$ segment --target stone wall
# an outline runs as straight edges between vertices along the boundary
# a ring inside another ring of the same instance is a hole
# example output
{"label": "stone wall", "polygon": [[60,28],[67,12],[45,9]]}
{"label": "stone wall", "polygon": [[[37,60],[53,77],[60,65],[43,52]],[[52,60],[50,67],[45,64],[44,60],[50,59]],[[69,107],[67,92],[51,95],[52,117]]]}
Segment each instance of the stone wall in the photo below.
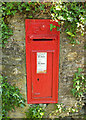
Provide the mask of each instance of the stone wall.
{"label": "stone wall", "polygon": [[[9,26],[10,27],[13,29],[13,36],[12,36],[8,39],[8,43],[6,44],[6,48],[3,49],[3,74],[8,77],[8,81],[12,84],[14,84],[19,87],[20,90],[23,96],[27,101],[26,90],[26,63],[25,56],[26,58],[25,47],[25,16],[21,15],[18,12],[16,15],[11,18],[11,17],[8,18]],[[83,68],[84,66],[84,38],[82,37],[78,38],[80,41],[80,45],[78,45],[72,46],[67,38],[63,30],[60,35],[60,64],[59,81],[59,95],[58,102],[60,103],[64,103],[67,107],[69,106],[73,106],[76,101],[74,97],[73,97],[71,93],[73,76],[77,69],[79,67]],[[9,116],[12,118],[21,118],[25,117],[25,111],[27,111],[28,107],[29,107],[26,101],[26,107],[24,108],[16,108],[16,110],[12,112],[9,112]],[[46,109],[46,115],[44,116],[48,117],[49,112],[50,112],[55,109],[54,108],[55,104],[48,104],[47,108]],[[43,15],[38,17],[39,18],[48,18],[50,17],[46,17],[46,15]]]}

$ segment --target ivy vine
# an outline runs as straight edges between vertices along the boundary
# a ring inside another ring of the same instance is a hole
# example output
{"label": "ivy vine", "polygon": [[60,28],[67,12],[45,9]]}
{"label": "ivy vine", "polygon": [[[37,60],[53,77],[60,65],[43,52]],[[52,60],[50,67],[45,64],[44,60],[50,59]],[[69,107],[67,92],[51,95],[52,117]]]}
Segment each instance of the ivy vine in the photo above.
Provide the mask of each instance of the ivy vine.
{"label": "ivy vine", "polygon": [[[65,2],[67,3],[61,2],[57,2],[59,3],[53,3],[53,7],[52,5],[51,10],[52,19],[53,19],[61,24],[64,28],[64,29],[68,36],[68,38],[72,44],[76,44],[77,42],[79,45],[79,42],[76,37],[77,37],[77,33],[80,33],[82,37],[83,35],[84,37],[85,31],[85,26],[86,18],[85,11],[86,5],[85,3],[77,2]],[[59,20],[61,21],[58,21]]]}
{"label": "ivy vine", "polygon": [[[18,12],[23,14],[27,14],[29,13],[28,19],[32,18],[33,19],[35,15],[35,13],[44,13],[46,10],[48,14],[49,13],[53,20],[57,21],[61,25],[65,28],[64,29],[68,36],[68,40],[69,39],[71,43],[75,44],[78,43],[79,45],[79,42],[76,37],[77,37],[77,33],[80,32],[83,37],[85,33],[84,27],[85,27],[86,18],[85,11],[86,6],[85,2],[55,2],[56,3],[48,2],[50,3],[43,2],[39,3],[41,2],[7,2],[3,2],[2,5],[2,26],[1,24],[2,31],[2,44],[4,48],[5,44],[6,42],[7,44],[7,39],[13,34],[11,29],[8,26],[7,18],[10,16],[16,15],[14,14]],[[51,31],[55,26],[51,25],[50,27]],[[56,29],[59,30],[59,28]],[[58,21],[59,20],[61,21]]]}
{"label": "ivy vine", "polygon": [[44,109],[46,108],[46,104],[42,105],[44,104],[31,105],[30,103],[28,111],[24,113],[26,114],[26,118],[30,119],[34,119],[34,120],[38,119],[41,120],[43,118],[45,111]]}
{"label": "ivy vine", "polygon": [[[18,12],[23,14],[24,16],[24,14],[28,15],[28,17],[25,17],[30,19],[34,18],[36,12],[37,13],[41,13],[46,12],[44,11],[48,8],[49,9],[51,5],[49,4],[51,3],[46,3],[42,4],[44,3],[34,2],[5,2],[7,3],[3,2],[2,5],[2,12],[3,10],[2,15],[2,22],[1,26],[2,30],[2,42],[1,40],[2,44],[2,47],[5,47],[5,45],[8,41],[6,40],[12,35],[13,35],[12,29],[9,28],[8,25],[9,24],[7,20],[8,17],[11,16],[16,15],[14,14]],[[29,15],[28,14],[29,12]]]}
{"label": "ivy vine", "polygon": [[18,87],[15,86],[8,83],[7,77],[2,77],[4,76],[0,75],[0,79],[2,84],[1,88],[2,86],[2,118],[6,118],[8,114],[9,111],[11,111],[15,110],[15,107],[24,107],[25,105],[25,100],[20,92],[20,89],[19,91]]}
{"label": "ivy vine", "polygon": [[73,84],[72,93],[74,97],[78,100],[78,106],[81,107],[82,107],[83,103],[82,97],[83,99],[85,92],[86,94],[86,76],[82,74],[83,70],[84,69],[78,68],[78,72],[74,74]]}

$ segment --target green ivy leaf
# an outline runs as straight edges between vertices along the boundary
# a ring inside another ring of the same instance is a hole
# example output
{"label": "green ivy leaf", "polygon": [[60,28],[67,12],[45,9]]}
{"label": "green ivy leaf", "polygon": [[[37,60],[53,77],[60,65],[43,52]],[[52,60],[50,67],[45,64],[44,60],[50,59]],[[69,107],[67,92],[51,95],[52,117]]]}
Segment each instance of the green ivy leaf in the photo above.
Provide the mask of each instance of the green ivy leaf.
{"label": "green ivy leaf", "polygon": [[74,34],[70,32],[65,32],[72,37],[76,36]]}
{"label": "green ivy leaf", "polygon": [[78,71],[79,73],[83,71],[82,68],[78,68]]}
{"label": "green ivy leaf", "polygon": [[81,44],[80,43],[77,39],[77,44]]}
{"label": "green ivy leaf", "polygon": [[30,9],[27,5],[26,11],[30,11]]}
{"label": "green ivy leaf", "polygon": [[58,21],[59,26],[60,25],[60,21]]}
{"label": "green ivy leaf", "polygon": [[34,16],[30,15],[29,18],[32,18]]}
{"label": "green ivy leaf", "polygon": [[53,28],[53,24],[50,24],[50,30],[51,32]]}

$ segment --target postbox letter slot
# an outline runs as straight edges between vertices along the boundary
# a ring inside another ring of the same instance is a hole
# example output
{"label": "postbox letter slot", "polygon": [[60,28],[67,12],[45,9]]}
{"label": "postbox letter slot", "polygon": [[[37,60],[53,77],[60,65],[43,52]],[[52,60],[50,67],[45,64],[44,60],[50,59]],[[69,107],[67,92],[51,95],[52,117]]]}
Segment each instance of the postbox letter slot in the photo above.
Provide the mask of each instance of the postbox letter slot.
{"label": "postbox letter slot", "polygon": [[33,39],[33,41],[52,41],[54,39]]}

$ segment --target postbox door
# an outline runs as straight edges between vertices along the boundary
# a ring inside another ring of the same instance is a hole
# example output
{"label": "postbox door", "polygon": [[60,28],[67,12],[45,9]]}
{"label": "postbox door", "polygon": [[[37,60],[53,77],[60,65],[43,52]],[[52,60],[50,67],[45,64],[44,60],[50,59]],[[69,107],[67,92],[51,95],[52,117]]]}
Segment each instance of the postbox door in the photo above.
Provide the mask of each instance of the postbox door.
{"label": "postbox door", "polygon": [[31,64],[32,78],[32,98],[50,98],[52,97],[53,81],[53,52],[32,52],[31,56],[32,66]]}

